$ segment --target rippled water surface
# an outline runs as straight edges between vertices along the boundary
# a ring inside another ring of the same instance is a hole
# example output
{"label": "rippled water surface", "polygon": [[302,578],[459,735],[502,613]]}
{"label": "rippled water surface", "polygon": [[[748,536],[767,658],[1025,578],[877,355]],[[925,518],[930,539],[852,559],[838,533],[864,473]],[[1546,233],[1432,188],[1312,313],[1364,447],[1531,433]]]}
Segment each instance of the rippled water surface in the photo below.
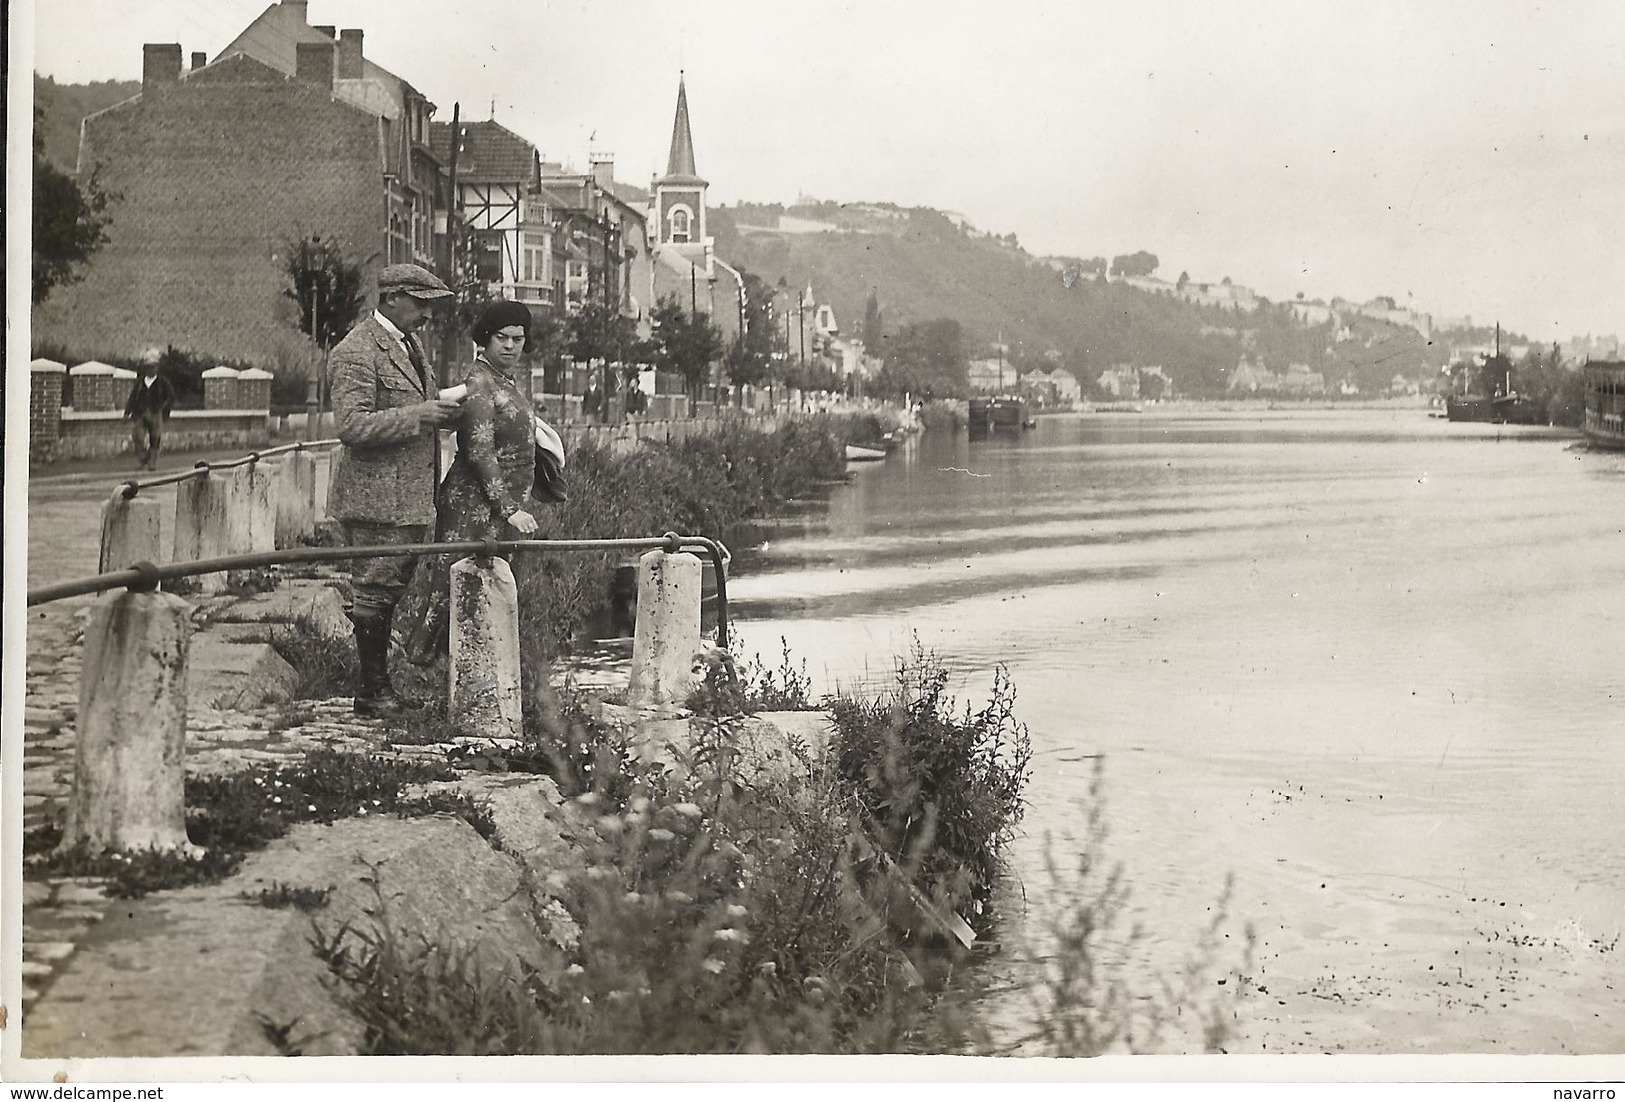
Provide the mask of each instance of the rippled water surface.
{"label": "rippled water surface", "polygon": [[980,700],[996,662],[1008,665],[1036,751],[1025,836],[1016,844],[1006,953],[985,968],[977,1014],[1013,1035],[1027,1010],[1019,989],[1045,951],[1051,890],[1043,856],[1072,857],[1094,768],[1103,763],[1109,856],[1125,868],[1147,968],[1171,973],[1232,874],[1228,950],[1250,924],[1257,938],[1232,1052],[1625,1052],[1625,689],[1625,458],[1586,450],[1558,432],[1458,425],[1403,411],[1103,415],[1051,418],[1018,438],[930,435],[857,475],[822,507],[773,526],[765,548],[742,556],[729,595],[747,648],[776,656],[782,635],[822,688],[883,686],[914,633],[948,663],[964,700]]}

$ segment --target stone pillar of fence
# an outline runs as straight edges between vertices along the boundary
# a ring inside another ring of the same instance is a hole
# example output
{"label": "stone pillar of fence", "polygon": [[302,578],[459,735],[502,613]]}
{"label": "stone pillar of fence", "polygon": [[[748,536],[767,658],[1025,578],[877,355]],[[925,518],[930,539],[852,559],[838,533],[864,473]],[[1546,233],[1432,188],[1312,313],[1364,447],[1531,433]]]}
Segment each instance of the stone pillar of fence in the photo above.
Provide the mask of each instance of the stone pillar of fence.
{"label": "stone pillar of fence", "polygon": [[508,563],[502,559],[474,557],[458,561],[450,570],[449,717],[454,728],[462,733],[495,738],[520,738],[522,734],[522,707],[517,584]]}
{"label": "stone pillar of fence", "polygon": [[191,628],[190,605],[178,596],[157,592],[123,592],[104,596],[93,605],[86,629],[79,701],[75,773],[63,839],[64,846],[83,845],[93,851],[158,848],[194,850],[185,831],[184,754],[186,728],[186,671]]}
{"label": "stone pillar of fence", "polygon": [[161,541],[161,507],[158,501],[138,496],[128,498],[120,486],[104,504],[101,511],[100,548],[97,573],[106,573],[124,569],[138,562],[162,562]]}
{"label": "stone pillar of fence", "polygon": [[48,462],[54,457],[56,445],[61,430],[62,400],[67,368],[63,363],[40,357],[32,361],[30,367],[29,436],[29,455],[32,462]]}
{"label": "stone pillar of fence", "polygon": [[110,365],[97,361],[87,361],[69,369],[67,374],[71,380],[72,408],[77,412],[99,412],[113,409],[113,374],[115,369]]}
{"label": "stone pillar of fence", "polygon": [[109,408],[118,410],[122,412],[139,377],[136,372],[124,368],[114,367],[110,377],[110,387],[112,404]]}
{"label": "stone pillar of fence", "polygon": [[273,495],[275,506],[274,543],[277,549],[297,547],[311,540],[315,533],[316,505],[316,460],[309,452],[297,451],[283,456],[277,463],[273,480]]}
{"label": "stone pillar of fence", "polygon": [[237,375],[237,408],[256,411],[263,410],[269,412],[271,405],[271,387],[274,376],[270,372],[256,368],[248,368]]}
{"label": "stone pillar of fence", "polygon": [[[230,507],[231,481],[211,472],[177,483],[173,539],[173,562],[188,562],[222,557],[230,553]],[[213,593],[223,587],[225,579],[222,572],[197,576],[190,582],[202,593]]]}
{"label": "stone pillar of fence", "polygon": [[222,365],[203,371],[202,376],[205,409],[211,410],[240,409],[238,398],[238,385],[239,373],[235,370]]}
{"label": "stone pillar of fence", "polygon": [[683,702],[695,684],[693,666],[700,644],[702,566],[698,557],[688,553],[669,554],[659,549],[641,555],[638,566],[638,599],[628,703],[637,706]]}
{"label": "stone pillar of fence", "polygon": [[[255,461],[228,471],[227,553],[233,555],[271,551],[275,549],[276,510],[272,493],[272,465],[262,461]],[[228,571],[227,585],[254,574],[254,570]]]}

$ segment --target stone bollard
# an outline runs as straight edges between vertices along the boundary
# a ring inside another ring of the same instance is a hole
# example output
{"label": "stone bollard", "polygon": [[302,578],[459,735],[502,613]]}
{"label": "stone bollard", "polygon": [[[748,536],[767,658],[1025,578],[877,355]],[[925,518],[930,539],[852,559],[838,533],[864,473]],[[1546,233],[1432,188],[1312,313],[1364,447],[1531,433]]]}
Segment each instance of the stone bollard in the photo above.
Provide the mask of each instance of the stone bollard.
{"label": "stone bollard", "polygon": [[228,471],[229,499],[228,554],[241,554],[275,550],[276,513],[272,492],[273,466],[265,461],[254,461]]}
{"label": "stone bollard", "polygon": [[186,674],[191,624],[189,603],[175,595],[157,592],[127,592],[103,596],[92,607],[85,638],[79,702],[75,777],[65,825],[63,846],[84,845],[93,851],[157,848],[195,851],[186,834],[184,791],[184,753],[186,730]]}
{"label": "stone bollard", "polygon": [[449,716],[453,726],[466,734],[495,738],[520,738],[522,734],[522,707],[517,586],[509,564],[504,559],[475,557],[459,560],[450,570]]}
{"label": "stone bollard", "polygon": [[278,463],[274,477],[275,518],[274,543],[277,549],[296,547],[311,540],[315,534],[316,502],[316,462],[314,457],[306,452],[293,452],[284,456]]}
{"label": "stone bollard", "polygon": [[[229,555],[230,487],[228,480],[209,473],[177,483],[172,562],[190,562]],[[217,573],[194,576],[191,581],[201,593],[214,593],[224,586],[224,573]]]}
{"label": "stone bollard", "polygon": [[161,562],[161,507],[157,501],[137,496],[127,498],[121,486],[102,507],[98,574],[125,569],[136,562]]}
{"label": "stone bollard", "polygon": [[628,703],[635,706],[684,702],[696,683],[692,665],[700,647],[702,568],[699,557],[686,553],[669,554],[657,549],[641,555],[638,566],[638,599]]}

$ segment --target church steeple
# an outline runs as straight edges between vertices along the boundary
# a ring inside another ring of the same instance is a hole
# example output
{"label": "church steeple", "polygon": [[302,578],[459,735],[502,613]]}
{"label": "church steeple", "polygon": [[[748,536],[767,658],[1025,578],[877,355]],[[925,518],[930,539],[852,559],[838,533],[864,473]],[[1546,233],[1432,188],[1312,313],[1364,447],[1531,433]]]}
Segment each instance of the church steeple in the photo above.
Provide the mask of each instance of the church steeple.
{"label": "church steeple", "polygon": [[706,255],[706,191],[709,183],[697,174],[685,80],[680,71],[676,109],[666,171],[654,184],[654,213],[658,223],[658,242],[685,254]]}
{"label": "church steeple", "polygon": [[698,179],[690,123],[685,81],[680,71],[678,96],[665,179],[675,182],[680,179],[685,182]]}

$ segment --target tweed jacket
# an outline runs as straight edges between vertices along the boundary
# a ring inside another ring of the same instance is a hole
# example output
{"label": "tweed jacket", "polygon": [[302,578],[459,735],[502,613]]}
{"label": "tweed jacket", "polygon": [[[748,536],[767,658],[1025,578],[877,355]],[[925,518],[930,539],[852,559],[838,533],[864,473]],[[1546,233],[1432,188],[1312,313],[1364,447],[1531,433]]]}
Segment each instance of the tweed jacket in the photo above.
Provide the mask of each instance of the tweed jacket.
{"label": "tweed jacket", "polygon": [[329,514],[337,519],[401,525],[435,525],[440,456],[436,428],[421,423],[415,408],[435,395],[433,380],[422,378],[399,341],[370,314],[353,328],[332,351],[329,364],[332,397],[340,446],[336,451],[329,495]]}

